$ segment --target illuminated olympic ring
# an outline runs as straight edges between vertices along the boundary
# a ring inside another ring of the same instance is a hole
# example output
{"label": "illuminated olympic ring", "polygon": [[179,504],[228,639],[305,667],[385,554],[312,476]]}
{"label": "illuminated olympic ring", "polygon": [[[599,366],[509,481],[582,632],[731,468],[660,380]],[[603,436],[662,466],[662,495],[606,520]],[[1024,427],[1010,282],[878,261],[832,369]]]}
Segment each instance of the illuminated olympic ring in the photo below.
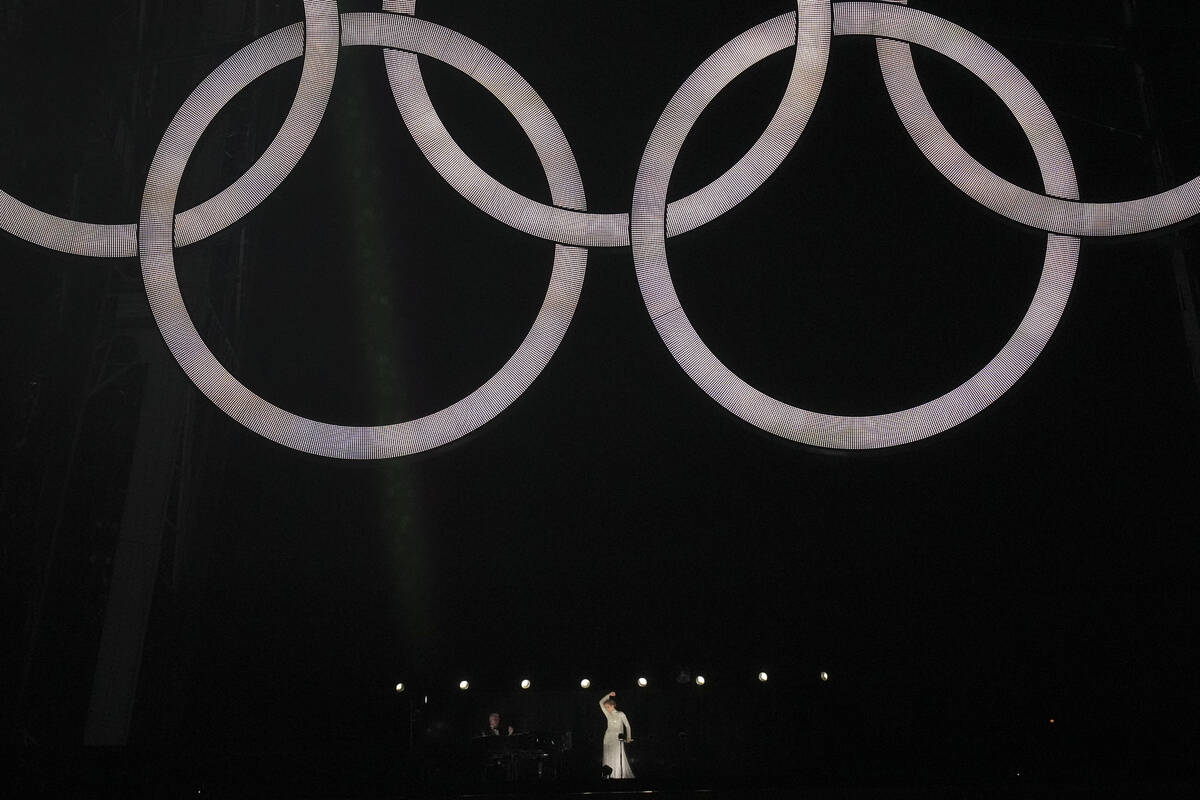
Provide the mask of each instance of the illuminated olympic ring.
{"label": "illuminated olympic ring", "polygon": [[[172,353],[197,387],[227,414],[256,433],[291,448],[313,454],[350,459],[385,458],[413,454],[449,443],[493,419],[519,397],[540,373],[558,347],[573,316],[584,279],[587,250],[557,244],[547,295],[528,334],[500,371],[471,394],[445,409],[415,420],[380,426],[343,426],[315,421],[286,411],[255,394],[231,375],[206,346],[185,308],[175,272],[171,226],[176,194],[186,165],[201,135],[224,105],[210,102],[206,85],[221,72],[220,67],[191,94],[168,127],[149,170],[138,230],[143,276],[154,317]],[[564,207],[584,208],[582,180],[570,148],[548,109],[530,99],[537,96],[522,77],[479,44],[434,23],[402,15],[382,13],[348,13],[340,16],[342,44],[401,48],[436,58],[476,78],[510,109],[521,105],[536,121],[532,137],[547,176],[553,202]],[[231,96],[251,81],[244,74],[237,85],[226,87]],[[335,16],[335,27],[323,29],[322,36],[339,37]]]}
{"label": "illuminated olympic ring", "polygon": [[[765,431],[801,443],[829,448],[850,449],[878,448],[913,442],[947,430],[978,413],[1010,388],[1042,351],[1060,320],[1073,281],[1079,250],[1079,239],[1050,234],[1042,274],[1028,312],[1010,339],[988,365],[962,385],[940,397],[910,409],[872,416],[847,416],[824,414],[794,407],[770,397],[745,383],[722,363],[703,342],[683,311],[672,282],[665,247],[666,194],[674,163],[686,138],[702,111],[738,74],[715,69],[707,62],[695,70],[665,108],[645,150],[635,186],[631,222],[632,249],[641,292],[656,329],[678,363],[701,389],[732,413]],[[1078,197],[1075,176],[1066,144],[1048,108],[1022,74],[990,46],[978,39],[956,52],[945,45],[948,40],[971,35],[940,18],[900,6],[850,2],[834,4],[833,33],[883,36],[916,42],[956,59],[994,89],[1026,130],[1039,125],[1041,136],[1029,137],[1048,190],[1065,197]]]}
{"label": "illuminated olympic ring", "polygon": [[[298,450],[338,458],[383,458],[415,453],[453,441],[495,417],[527,389],[555,352],[573,315],[582,285],[587,247],[631,245],[640,287],[653,322],[675,359],[705,392],[744,420],[781,437],[823,447],[849,449],[884,447],[918,440],[948,429],[981,411],[1015,383],[1040,353],[1061,318],[1077,266],[1080,236],[1126,235],[1159,229],[1200,213],[1200,178],[1154,196],[1120,203],[1079,203],[1071,158],[1053,115],[1028,80],[990,45],[945,19],[904,7],[903,2],[841,2],[797,0],[797,10],[756,25],[721,48],[695,71],[667,105],[648,143],[637,177],[631,214],[589,214],[577,165],[564,133],[542,100],[516,71],[481,45],[444,27],[414,18],[416,0],[382,0],[385,13],[338,14],[335,0],[304,0],[305,22],[272,32],[234,54],[196,87],[169,126],[151,164],[138,225],[96,225],[67,220],[35,210],[0,190],[0,227],[38,245],[78,255],[124,257],[139,255],[152,311],[170,350],[196,385],[228,415],[266,438]],[[889,414],[861,417],[823,415],[786,405],[748,386],[716,359],[692,328],[675,294],[665,253],[665,238],[699,227],[738,205],[776,170],[803,132],[823,84],[832,34],[875,36],[886,87],[906,129],[933,165],[960,190],[998,214],[1050,233],[1041,279],[1024,320],[994,360],[962,386],[922,406]],[[383,46],[391,87],[401,114],[426,158],[457,192],[488,214],[521,231],[558,243],[547,297],[522,345],[494,377],[462,401],[422,419],[376,427],[340,426],[309,420],[274,406],[239,383],[209,352],[187,313],[175,274],[172,249],[202,240],[243,218],[282,183],[309,145],[328,103],[340,45]],[[1041,170],[1045,195],[1015,186],[984,168],[958,145],[937,118],[916,77],[909,42],[935,50],[969,68],[1003,100],[1028,136]],[[424,87],[415,54],[435,57],[468,74],[502,101],[530,137],[549,180],[552,205],[537,203],[498,183],[469,159],[448,135]],[[753,64],[788,47],[796,47],[793,69],[781,104],[755,145],[730,170],[706,188],[667,205],[666,192],[675,158],[699,115],[721,89]],[[181,175],[204,129],[233,96],[266,72],[303,54],[304,66],[295,99],[280,132],[250,170],[217,196],[175,217],[174,206]]]}
{"label": "illuminated olympic ring", "polygon": [[[759,24],[726,44],[710,61],[736,75],[774,53],[796,45],[798,30],[804,45],[796,49],[792,71],[780,105],[757,141],[729,171],[702,189],[670,204],[668,235],[673,236],[693,230],[731,210],[752,193],[776,170],[801,136],[810,117],[823,84],[829,52],[830,0],[797,0],[797,10]],[[435,109],[424,84],[415,54],[390,50],[384,56],[392,91],[405,123],[423,153],[447,183],[478,208],[511,227],[540,238],[585,247],[630,245],[629,215],[585,213],[539,203],[505,187],[474,163],[450,136]],[[410,14],[415,13],[416,0],[384,0],[384,9]],[[524,129],[534,139],[535,121],[515,108],[513,112]]]}
{"label": "illuminated olympic ring", "polygon": [[[217,196],[181,214],[175,220],[174,244],[181,247],[203,240],[242,219],[274,191],[297,164],[315,134],[331,93],[339,48],[337,0],[304,0],[305,24],[298,23],[273,32],[253,42],[228,59],[203,82],[205,105],[221,108],[242,88],[272,69],[304,54],[304,63],[300,84],[292,105],[279,132],[251,169]],[[101,225],[66,220],[34,209],[0,190],[0,227],[42,247],[77,255],[104,257],[132,257],[138,255],[137,224]]]}

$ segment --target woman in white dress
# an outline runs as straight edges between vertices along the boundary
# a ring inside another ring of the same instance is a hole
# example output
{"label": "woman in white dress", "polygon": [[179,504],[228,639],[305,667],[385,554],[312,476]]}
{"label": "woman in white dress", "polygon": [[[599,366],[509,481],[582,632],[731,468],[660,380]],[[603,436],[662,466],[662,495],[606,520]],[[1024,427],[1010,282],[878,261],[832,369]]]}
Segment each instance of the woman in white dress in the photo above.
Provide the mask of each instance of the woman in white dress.
{"label": "woman in white dress", "polygon": [[[600,706],[607,720],[607,727],[603,740],[603,765],[610,770],[608,777],[616,779],[631,779],[635,777],[624,751],[624,745],[626,741],[632,741],[632,728],[625,714],[616,709],[615,692],[609,692],[599,700]],[[625,742],[621,740],[620,734],[625,731]]]}

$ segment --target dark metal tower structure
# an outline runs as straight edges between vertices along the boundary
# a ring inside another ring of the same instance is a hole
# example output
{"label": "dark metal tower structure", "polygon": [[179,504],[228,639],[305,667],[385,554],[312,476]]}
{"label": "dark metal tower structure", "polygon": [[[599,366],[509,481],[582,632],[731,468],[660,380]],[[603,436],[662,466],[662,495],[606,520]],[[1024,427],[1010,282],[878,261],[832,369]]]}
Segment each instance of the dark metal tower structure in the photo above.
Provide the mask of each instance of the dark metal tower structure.
{"label": "dark metal tower structure", "polygon": [[[1168,34],[1170,28],[1190,30],[1184,19],[1160,21],[1158,30],[1148,29],[1148,16],[1139,7],[1138,0],[1124,0],[1127,40],[1133,43],[1132,64],[1138,90],[1145,133],[1155,170],[1156,190],[1163,191],[1192,176],[1179,175],[1175,169],[1173,153],[1184,144],[1171,134],[1183,127],[1189,130],[1200,120],[1200,110],[1196,106],[1194,88],[1181,98],[1174,113],[1166,114],[1155,96],[1157,84],[1177,74],[1174,64],[1193,62],[1197,54],[1196,44],[1190,37],[1181,39]],[[1200,289],[1193,258],[1189,260],[1189,247],[1194,250],[1197,239],[1194,229],[1190,236],[1174,235],[1170,243],[1171,266],[1178,295],[1183,335],[1188,349],[1193,380],[1200,395],[1200,310],[1197,303]]]}
{"label": "dark metal tower structure", "polygon": [[[195,516],[190,502],[204,477],[194,466],[195,450],[213,445],[186,379],[167,351],[150,316],[136,259],[81,264],[68,257],[29,315],[44,346],[26,356],[10,379],[16,411],[7,428],[8,467],[0,484],[0,505],[9,530],[4,571],[20,618],[11,622],[11,686],[7,700],[15,739],[52,744],[123,745],[128,741],[147,631],[155,603],[170,604]],[[142,190],[140,181],[164,124],[198,80],[220,61],[290,9],[264,3],[132,0],[91,13],[109,92],[92,97],[84,151],[75,130],[67,157],[77,170],[68,201],[57,208],[84,218],[79,176],[84,170],[113,179],[108,198],[114,208],[136,209]],[[242,267],[249,247],[245,232],[234,230],[204,248],[204,265],[183,277],[194,316],[216,351],[235,365]],[[207,136],[218,145],[200,149],[193,168],[228,184],[260,152],[274,109],[257,108],[252,116],[219,118]],[[6,3],[0,37],[15,42],[46,21],[38,3]],[[97,610],[83,620],[76,616],[79,607]],[[63,658],[83,652],[95,654],[93,659]],[[3,133],[19,137],[21,127]]]}

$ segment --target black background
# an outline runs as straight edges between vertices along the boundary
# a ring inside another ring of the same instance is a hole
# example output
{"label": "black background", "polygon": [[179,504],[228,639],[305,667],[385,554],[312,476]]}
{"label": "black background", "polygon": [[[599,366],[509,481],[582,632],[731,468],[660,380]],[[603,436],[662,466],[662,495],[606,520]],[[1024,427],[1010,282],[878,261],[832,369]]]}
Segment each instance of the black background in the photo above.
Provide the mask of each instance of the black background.
{"label": "black background", "polygon": [[[421,726],[487,712],[486,703],[455,694],[458,679],[500,694],[528,675],[538,688],[566,689],[590,674],[596,689],[631,690],[639,673],[664,686],[681,670],[707,673],[710,687],[752,691],[759,668],[772,673],[774,726],[800,726],[848,751],[870,749],[898,781],[902,735],[928,741],[926,778],[956,774],[956,751],[989,752],[973,777],[1015,775],[1014,760],[1054,736],[1073,777],[1110,772],[1139,780],[1196,774],[1197,399],[1171,264],[1172,246],[1196,259],[1194,227],[1128,241],[1086,241],[1064,321],[1026,377],[980,416],[928,442],[864,455],[795,447],[740,422],[703,395],[670,358],[643,309],[628,248],[590,251],[586,284],[571,329],[545,372],[506,413],[462,441],[418,457],[358,465],[300,455],[243,430],[191,390],[186,526],[167,535],[169,547],[148,633],[131,744],[232,751],[319,749],[335,741],[404,744],[408,727],[399,679],[434,701]],[[795,151],[759,192],[717,221],[668,243],[682,304],[713,351],[749,383],[787,402],[825,412],[868,415],[912,406],[955,387],[993,358],[1024,314],[1038,277],[1045,236],[997,218],[958,193],[923,160],[891,110],[868,39],[836,40],[820,105]],[[187,300],[211,345],[249,388],[293,412],[344,424],[380,424],[421,416],[456,401],[494,373],[520,342],[544,295],[553,248],[486,218],[448,188],[421,157],[392,104],[378,51],[343,49],[329,111],[310,150],[281,188],[241,224],[176,254]],[[92,403],[64,496],[17,497],[32,470],[60,470],[47,455],[93,352],[105,293],[140,280],[135,259],[115,264],[47,252],[5,234],[0,239],[10,467],[6,481],[11,631],[24,634],[37,607],[42,631],[8,658],[34,675],[12,726],[46,744],[79,742],[136,420],[137,392]],[[45,211],[98,223],[136,220],[144,173],[166,123],[198,79],[252,37],[242,3],[208,4],[204,25],[183,25],[196,3],[148,14],[150,102],[131,130],[109,123],[133,88],[136,2],[14,4],[5,22],[1,188]],[[417,13],[480,41],[514,66],[546,100],[572,143],[593,211],[627,210],[642,149],[664,104],[696,65],[738,32],[790,8],[786,1],[577,2],[420,2]],[[1085,200],[1131,199],[1160,189],[1132,66],[1146,67],[1174,182],[1200,173],[1194,30],[1174,4],[1141,3],[1142,25],[1124,27],[1121,2],[979,2],[914,2],[983,36],[1029,75],[1064,127]],[[509,187],[549,202],[533,149],[496,99],[450,68],[422,58],[432,99],[463,150]],[[791,66],[787,50],[742,75],[704,114],[675,168],[672,198],[702,187],[745,153],[775,109]],[[1017,184],[1040,188],[1030,149],[996,98],[956,65],[919,51],[918,69],[945,124],[982,162]],[[212,195],[249,165],[282,120],[300,72],[295,61],[252,85],[217,120],[257,119],[258,150],[228,158],[229,139],[205,137],[180,191],[181,209]],[[299,2],[257,3],[259,33],[302,19]],[[62,518],[47,595],[37,593],[48,518]],[[240,276],[227,269],[243,240],[250,252]],[[867,737],[872,720],[894,721]]]}

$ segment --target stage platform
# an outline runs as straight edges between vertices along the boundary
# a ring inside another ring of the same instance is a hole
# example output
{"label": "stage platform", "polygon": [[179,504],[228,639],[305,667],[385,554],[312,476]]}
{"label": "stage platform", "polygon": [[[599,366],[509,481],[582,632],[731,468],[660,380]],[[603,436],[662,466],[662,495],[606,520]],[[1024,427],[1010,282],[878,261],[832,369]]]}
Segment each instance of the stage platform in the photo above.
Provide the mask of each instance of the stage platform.
{"label": "stage platform", "polygon": [[1152,797],[1158,800],[1181,800],[1198,796],[1198,786],[1189,784],[1063,785],[1021,783],[982,785],[874,786],[827,786],[736,784],[713,786],[657,785],[622,781],[619,785],[600,785],[569,790],[545,785],[498,787],[458,793],[435,793],[419,796],[427,800],[592,800],[789,800],[795,798],[810,800],[1084,800],[1129,800]]}
{"label": "stage platform", "polygon": [[817,776],[812,774],[644,776],[634,780],[608,780],[574,777],[537,780],[478,780],[470,769],[431,774],[418,763],[387,759],[384,752],[365,749],[356,763],[343,756],[324,763],[314,751],[303,758],[285,753],[228,754],[202,753],[166,755],[143,750],[86,750],[29,758],[33,753],[8,752],[17,768],[8,772],[8,796],[26,798],[229,798],[286,798],[290,800],[597,800],[961,800],[1187,800],[1200,796],[1200,783],[1186,775],[1133,779],[1128,776],[1078,774],[1068,777],[1022,776],[1005,779],[924,780],[914,775],[903,779],[881,780],[863,775]]}

